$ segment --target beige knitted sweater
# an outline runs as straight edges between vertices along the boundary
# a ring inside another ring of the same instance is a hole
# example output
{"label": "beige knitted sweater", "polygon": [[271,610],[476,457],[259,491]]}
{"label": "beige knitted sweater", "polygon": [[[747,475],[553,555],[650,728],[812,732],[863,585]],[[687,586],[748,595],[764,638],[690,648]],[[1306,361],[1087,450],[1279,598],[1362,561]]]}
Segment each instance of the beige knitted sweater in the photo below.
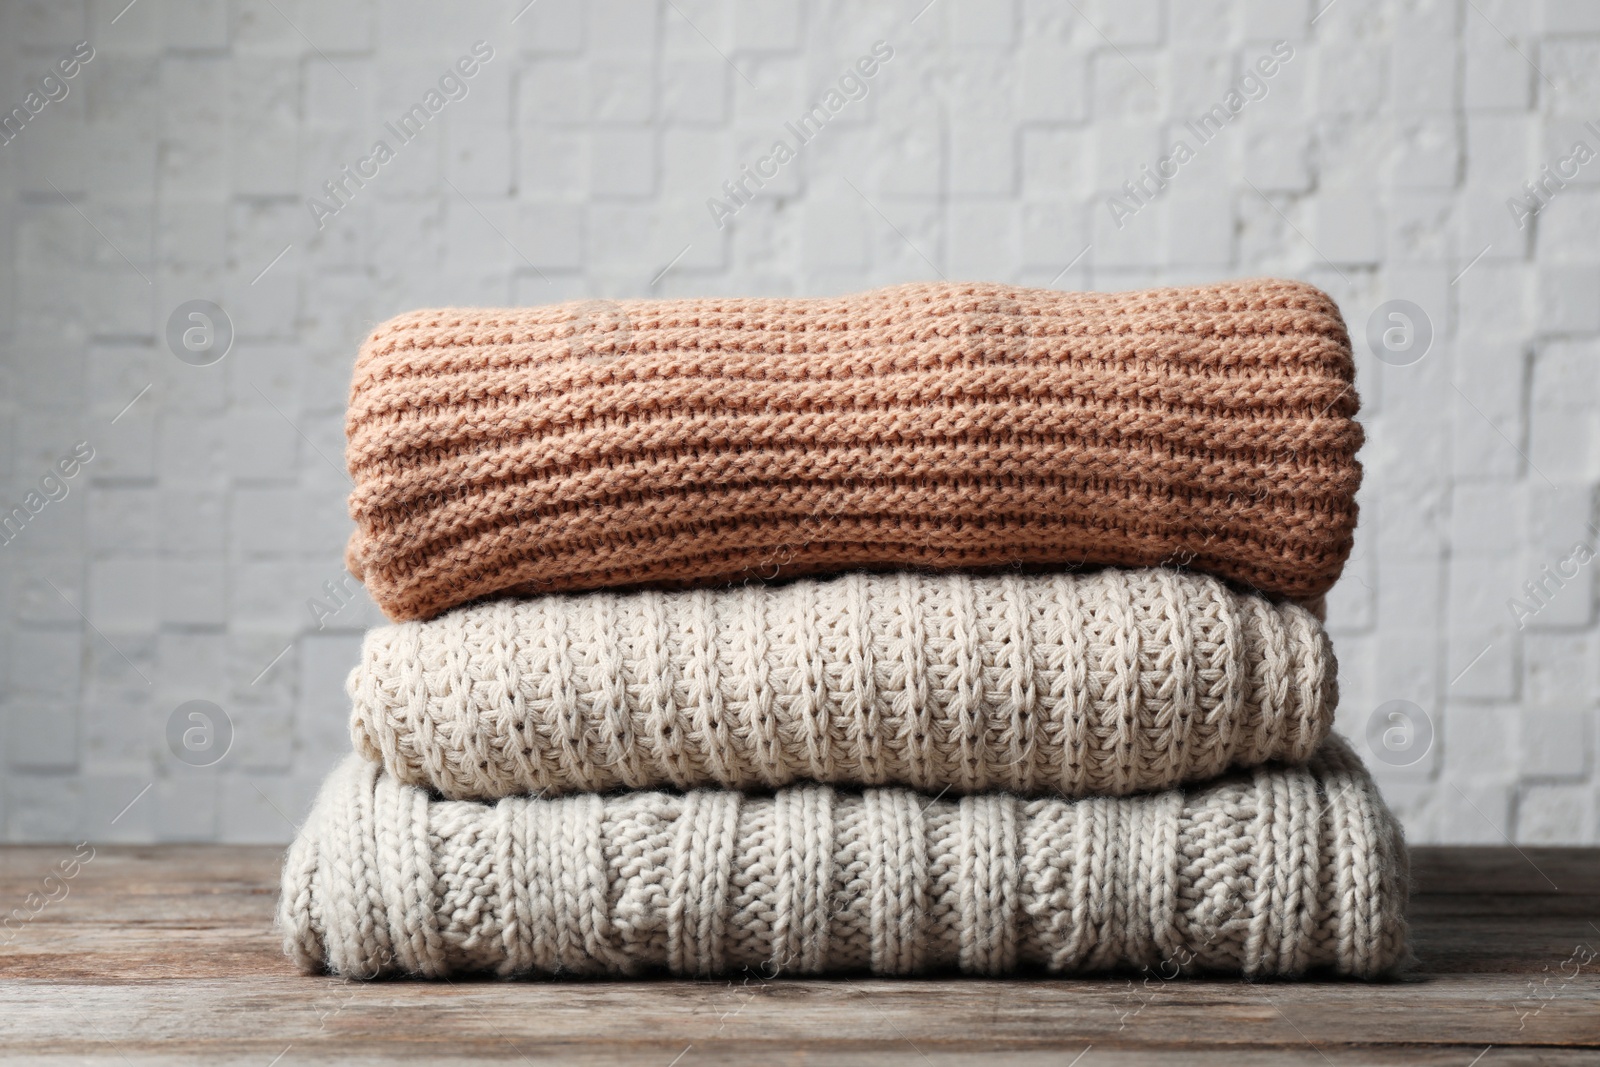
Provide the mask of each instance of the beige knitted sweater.
{"label": "beige knitted sweater", "polygon": [[1070,293],[987,284],[918,283],[836,298],[647,300],[520,309],[434,309],[408,313],[378,327],[360,349],[346,420],[354,531],[346,562],[392,619],[423,619],[475,598],[652,584],[692,585],[863,568],[1184,564],[1276,594],[1311,599],[1331,587],[1352,544],[1361,439],[1348,333],[1332,299],[1295,281],[1256,280],[1132,293]]}
{"label": "beige knitted sweater", "polygon": [[1287,976],[1318,968],[1365,978],[1389,973],[1407,959],[1405,859],[1401,831],[1346,743],[1331,737],[1308,766],[1239,772],[1199,787],[1121,798],[1023,800],[1003,793],[940,799],[896,788],[849,792],[809,785],[751,797],[735,791],[639,792],[483,803],[435,800],[353,754],[330,776],[286,860],[279,913],[287,950],[302,968],[362,977],[390,974],[713,974],[744,970],[765,975],[852,971],[897,974],[949,969],[993,975],[1028,966],[1064,973],[1125,967]]}
{"label": "beige knitted sweater", "polygon": [[1229,590],[1213,578],[1173,571],[1111,569],[1089,574],[986,577],[897,573],[685,592],[601,593],[494,601],[426,621],[371,630],[349,681],[355,749],[407,784],[427,786],[454,800],[660,786],[770,788],[806,779],[833,784],[906,785],[928,790],[1117,795],[1169,786],[1273,759],[1304,762],[1329,730],[1336,702],[1336,665],[1323,629],[1303,608]]}

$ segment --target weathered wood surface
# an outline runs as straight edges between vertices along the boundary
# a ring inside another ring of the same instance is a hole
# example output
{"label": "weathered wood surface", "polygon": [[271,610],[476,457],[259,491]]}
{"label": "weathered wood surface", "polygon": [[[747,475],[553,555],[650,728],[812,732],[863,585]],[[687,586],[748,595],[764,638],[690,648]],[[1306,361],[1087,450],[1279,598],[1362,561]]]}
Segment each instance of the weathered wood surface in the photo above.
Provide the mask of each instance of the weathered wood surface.
{"label": "weathered wood surface", "polygon": [[1234,1064],[1600,1064],[1600,849],[1416,849],[1413,915],[1419,968],[1403,982],[1373,985],[1328,981],[1297,983],[1111,978],[1068,980],[779,980],[608,982],[389,982],[362,984],[295,973],[270,928],[280,851],[270,848],[212,846],[102,847],[66,881],[44,881],[74,854],[70,846],[0,847],[0,906],[24,912],[53,895],[29,920],[0,931],[0,1062],[301,1064],[311,1062],[462,1062],[488,1060],[693,1067],[705,1063],[949,1063],[986,1061],[1002,1052],[1007,1062],[1096,1065],[1153,1063]]}

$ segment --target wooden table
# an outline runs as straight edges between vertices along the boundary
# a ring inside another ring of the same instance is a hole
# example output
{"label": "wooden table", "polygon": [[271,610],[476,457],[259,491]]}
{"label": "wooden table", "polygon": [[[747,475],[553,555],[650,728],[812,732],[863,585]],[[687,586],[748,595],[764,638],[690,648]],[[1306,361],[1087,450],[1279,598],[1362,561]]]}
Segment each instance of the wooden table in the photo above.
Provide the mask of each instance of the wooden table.
{"label": "wooden table", "polygon": [[1417,848],[1413,918],[1420,968],[1403,982],[1372,985],[1333,981],[1252,984],[1234,980],[1141,981],[1127,977],[1061,980],[779,980],[608,982],[347,982],[299,975],[288,964],[270,927],[280,852],[274,848],[218,846],[99,847],[69,881],[43,881],[74,853],[69,846],[0,847],[0,903],[38,912],[0,933],[0,1062],[233,1063],[278,1067],[311,1062],[458,1062],[494,1060],[690,1067],[706,1063],[944,1063],[992,1061],[999,1050],[1008,1062],[1094,1066],[1113,1064],[1414,1063],[1482,1067],[1516,1064],[1600,1064],[1600,849]]}

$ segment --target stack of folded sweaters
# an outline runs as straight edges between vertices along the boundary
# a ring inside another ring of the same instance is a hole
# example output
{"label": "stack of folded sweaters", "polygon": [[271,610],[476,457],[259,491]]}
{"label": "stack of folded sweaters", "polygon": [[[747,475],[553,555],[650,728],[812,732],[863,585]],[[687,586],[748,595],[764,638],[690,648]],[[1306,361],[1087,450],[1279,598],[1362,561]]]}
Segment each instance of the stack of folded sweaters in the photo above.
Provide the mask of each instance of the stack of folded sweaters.
{"label": "stack of folded sweaters", "polygon": [[1317,615],[1352,543],[1361,439],[1347,330],[1329,297],[1300,282],[1258,281],[1125,294],[1072,294],[988,285],[917,284],[835,299],[687,300],[409,313],[376,329],[356,362],[348,422],[354,533],[347,562],[395,624],[371,631],[349,683],[355,751],[331,774],[286,861],[279,921],[299,964],[349,975],[718,973],[1087,971],[1140,966],[1264,976],[1319,970],[1372,978],[1408,959],[1402,834],[1356,755],[1332,732],[1337,666]]}

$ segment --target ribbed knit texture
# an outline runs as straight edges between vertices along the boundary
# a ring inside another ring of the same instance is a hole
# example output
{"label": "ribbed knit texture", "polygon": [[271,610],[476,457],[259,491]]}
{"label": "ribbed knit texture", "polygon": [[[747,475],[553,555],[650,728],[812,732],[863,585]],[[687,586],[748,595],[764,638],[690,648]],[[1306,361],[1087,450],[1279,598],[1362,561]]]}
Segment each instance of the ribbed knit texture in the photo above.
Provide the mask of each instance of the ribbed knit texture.
{"label": "ribbed knit texture", "polygon": [[1348,746],[1332,737],[1304,769],[1262,768],[1196,788],[1123,798],[1022,800],[1002,793],[944,800],[897,788],[847,792],[815,784],[752,797],[732,791],[650,792],[477,802],[436,800],[353,755],[331,774],[286,860],[279,916],[288,951],[302,968],[365,977],[390,974],[716,974],[749,968],[763,975],[863,971],[892,975],[947,969],[994,975],[1029,966],[1070,973],[1137,966],[1292,976],[1316,968],[1365,978],[1389,973],[1407,959],[1405,861],[1401,831]]}
{"label": "ribbed knit texture", "polygon": [[659,786],[770,788],[806,779],[833,784],[906,785],[928,790],[1117,795],[1169,786],[1273,759],[1304,762],[1329,730],[1337,700],[1335,661],[1322,626],[1303,608],[1230,591],[1215,579],[1167,570],[1108,570],[1082,575],[865,575],[687,592],[598,593],[496,601],[370,632],[349,682],[354,747],[407,784],[431,787],[453,800]]}
{"label": "ribbed knit texture", "polygon": [[647,584],[691,585],[862,568],[981,568],[1007,564],[1183,565],[1294,598],[1316,597],[1332,585],[1352,544],[1361,439],[1348,335],[1334,302],[1306,283],[1268,280],[1118,294],[1079,294],[982,284],[914,284],[830,299],[707,299],[410,312],[378,327],[363,346],[354,373],[347,425],[353,533],[346,562],[391,619],[423,619],[473,598]]}

